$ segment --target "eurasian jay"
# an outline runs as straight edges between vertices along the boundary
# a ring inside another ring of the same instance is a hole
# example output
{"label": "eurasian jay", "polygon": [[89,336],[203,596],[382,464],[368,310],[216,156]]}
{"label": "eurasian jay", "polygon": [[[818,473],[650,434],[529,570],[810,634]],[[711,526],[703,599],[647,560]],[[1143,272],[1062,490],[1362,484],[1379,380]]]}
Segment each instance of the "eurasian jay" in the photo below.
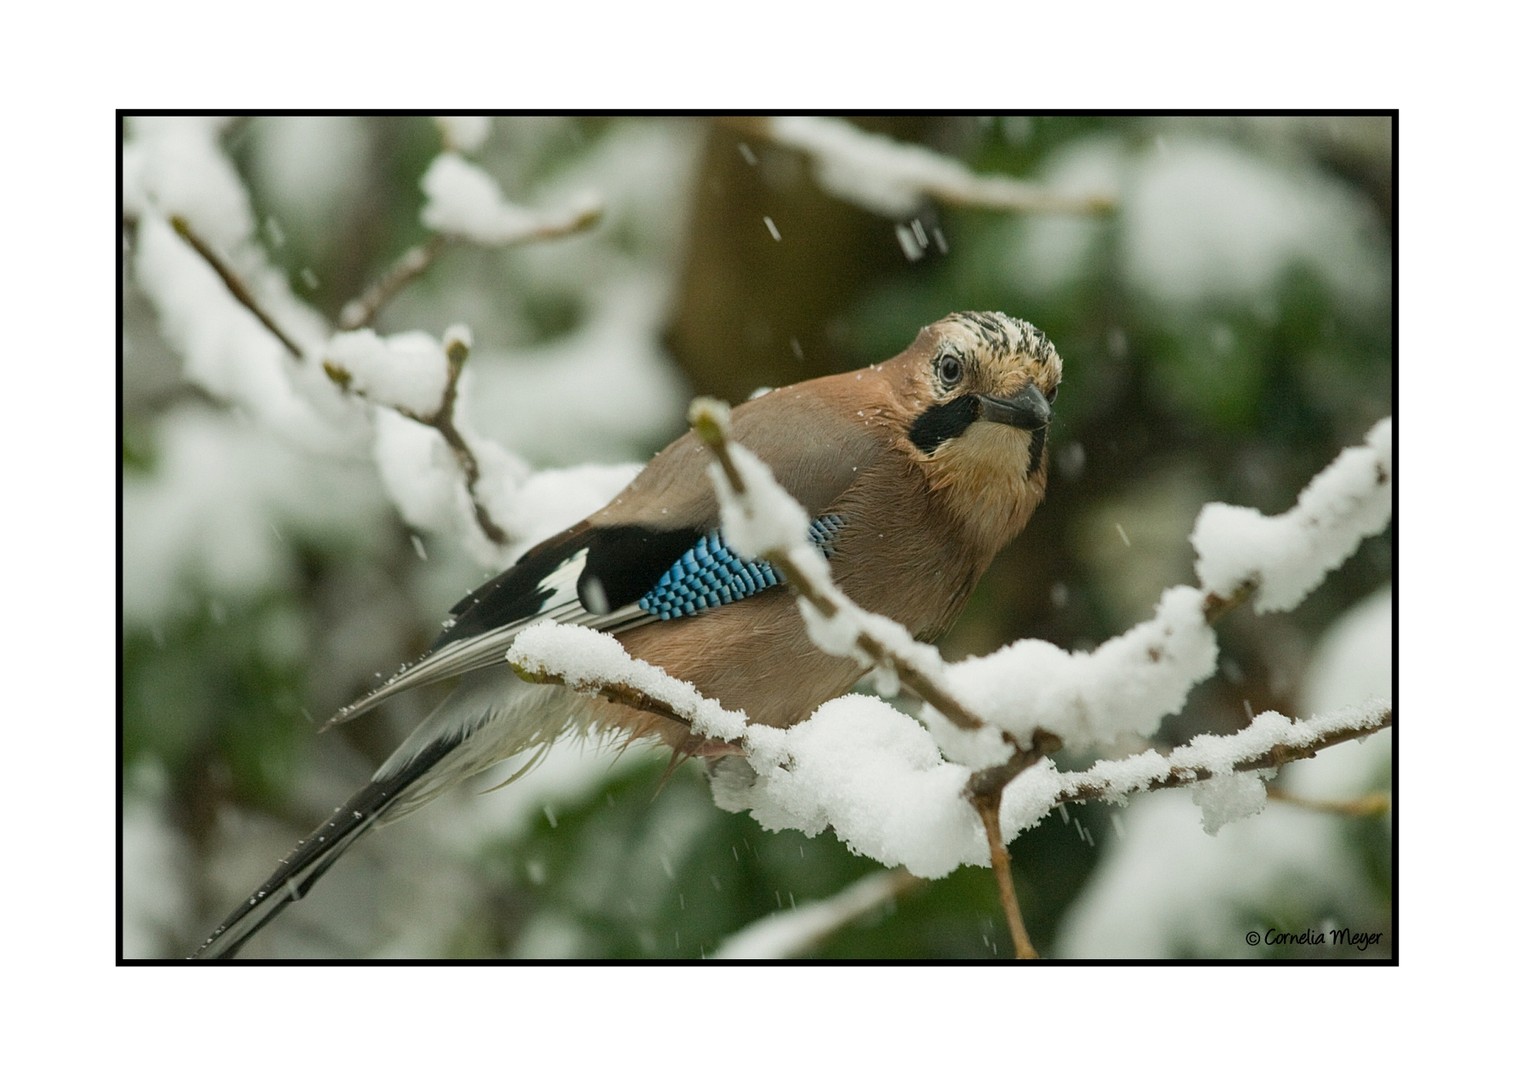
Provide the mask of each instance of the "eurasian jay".
{"label": "eurasian jay", "polygon": [[[554,686],[524,684],[503,661],[517,632],[542,618],[581,624],[615,635],[628,651],[760,724],[788,727],[852,686],[864,672],[855,660],[825,654],[811,644],[795,601],[767,562],[740,558],[723,543],[707,447],[688,432],[658,454],[610,504],[531,550],[456,605],[427,655],[337,715],[346,720],[407,689],[453,678],[459,684],[354,796],[287,858],[257,892],[228,916],[196,953],[197,958],[232,957],[251,935],[310,886],[371,825],[409,812],[465,777],[575,730],[613,730],[661,739],[682,755],[717,756],[729,748],[707,744],[672,720]],[[948,629],[996,552],[1021,532],[1044,495],[1047,477],[1046,433],[1061,377],[1061,359],[1041,330],[1001,313],[953,313],[923,329],[905,352],[882,364],[776,389],[733,409],[731,436],[756,454],[812,516],[811,539],[827,557],[834,580],[859,606],[897,620],[919,639],[932,640]]]}

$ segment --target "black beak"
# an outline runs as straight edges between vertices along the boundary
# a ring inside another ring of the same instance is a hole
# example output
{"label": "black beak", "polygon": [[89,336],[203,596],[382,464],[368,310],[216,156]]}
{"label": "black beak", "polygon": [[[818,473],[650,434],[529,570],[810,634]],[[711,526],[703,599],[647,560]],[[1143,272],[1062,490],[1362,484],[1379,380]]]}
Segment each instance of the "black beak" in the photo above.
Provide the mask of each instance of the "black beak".
{"label": "black beak", "polygon": [[1051,406],[1035,384],[1030,383],[1010,398],[999,398],[986,395],[978,395],[981,406],[980,419],[1004,424],[1025,430],[1038,430],[1047,426],[1051,417]]}

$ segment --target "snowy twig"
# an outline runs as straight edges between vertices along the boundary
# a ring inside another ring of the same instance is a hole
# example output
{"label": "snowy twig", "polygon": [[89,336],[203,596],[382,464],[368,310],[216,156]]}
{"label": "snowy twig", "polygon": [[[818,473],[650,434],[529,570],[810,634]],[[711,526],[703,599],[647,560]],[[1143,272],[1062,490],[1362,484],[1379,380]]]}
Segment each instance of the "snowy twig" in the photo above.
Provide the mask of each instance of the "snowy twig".
{"label": "snowy twig", "polygon": [[[340,329],[353,330],[371,325],[381,309],[405,288],[424,274],[448,248],[469,238],[460,234],[437,232],[422,244],[412,247],[399,257],[393,265],[358,298],[344,305],[339,320]],[[560,218],[540,221],[537,225],[493,246],[508,247],[526,243],[560,238],[580,232],[594,224],[601,215],[600,207],[581,207]]]}
{"label": "snowy twig", "polygon": [[1276,768],[1290,762],[1314,757],[1319,751],[1344,742],[1368,736],[1393,725],[1394,709],[1387,706],[1371,708],[1352,708],[1308,720],[1292,720],[1271,712],[1261,714],[1246,728],[1230,736],[1201,735],[1165,755],[1154,751],[1116,761],[1101,762],[1082,772],[1062,774],[1056,794],[1043,812],[1059,804],[1094,800],[1122,802],[1130,795],[1142,792],[1190,786],[1234,773]]}
{"label": "snowy twig", "polygon": [[[961,728],[973,730],[983,727],[983,722],[969,711],[914,658],[869,628],[878,617],[862,612],[826,578],[824,564],[809,563],[795,557],[794,549],[775,543],[755,553],[775,566],[791,589],[813,607],[824,620],[847,614],[857,625],[856,647],[873,662],[895,672],[900,682]],[[697,399],[690,407],[690,419],[695,432],[712,449],[732,491],[741,499],[749,494],[749,483],[733,457],[729,426],[729,412],[725,406],[710,399]]]}
{"label": "snowy twig", "polygon": [[1068,195],[1001,175],[976,174],[964,164],[918,145],[907,144],[861,130],[843,121],[817,117],[733,117],[724,123],[742,133],[761,137],[811,156],[816,166],[818,182],[833,195],[886,216],[899,217],[909,213],[927,196],[945,204],[1019,212],[1105,213],[1114,207],[1114,199],[1108,194]]}
{"label": "snowy twig", "polygon": [[494,520],[479,498],[477,490],[481,475],[477,457],[457,427],[454,416],[458,380],[468,353],[468,343],[460,338],[454,337],[445,343],[448,362],[448,376],[441,404],[431,416],[413,418],[437,430],[451,450],[464,472],[466,485],[477,523],[488,538],[497,544],[503,545],[508,542],[508,535]]}
{"label": "snowy twig", "polygon": [[[714,776],[713,797],[727,811],[747,810],[767,829],[795,828],[811,835],[829,827],[858,854],[934,879],[967,864],[992,864],[1019,955],[1033,955],[1020,918],[1004,846],[1064,803],[1103,799],[1120,802],[1134,793],[1168,787],[1194,786],[1208,831],[1265,805],[1265,786],[1256,773],[1391,726],[1393,715],[1382,703],[1299,721],[1266,712],[1232,736],[1202,735],[1167,755],[1152,751],[1064,775],[1046,757],[1061,741],[1079,749],[1106,750],[1133,736],[1149,735],[1187,700],[1191,687],[1216,671],[1215,621],[1269,589],[1280,595],[1314,583],[1365,536],[1384,526],[1390,425],[1376,425],[1363,447],[1346,450],[1302,495],[1301,506],[1272,525],[1273,549],[1214,527],[1204,531],[1209,560],[1199,587],[1167,589],[1153,618],[1089,652],[1068,653],[1048,643],[1029,640],[936,671],[894,638],[869,614],[844,607],[822,557],[805,540],[809,515],[781,490],[761,462],[729,439],[725,410],[708,403],[692,407],[692,424],[716,452],[711,473],[717,485],[726,540],[745,555],[770,558],[796,590],[818,647],[856,651],[884,666],[899,662],[902,682],[911,683],[917,668],[930,674],[921,694],[931,703],[935,686],[984,726],[971,729],[943,721],[934,703],[923,713],[927,729],[882,701],[855,695],[825,703],[809,717],[784,730],[752,728],[745,737],[747,771],[734,767]],[[817,635],[814,607],[840,615]],[[1229,562],[1223,556],[1229,546],[1247,555]]]}
{"label": "snowy twig", "polygon": [[[1219,654],[1213,624],[1244,602],[1266,611],[1296,604],[1363,541],[1385,527],[1391,511],[1392,424],[1388,419],[1373,425],[1362,446],[1346,448],[1304,489],[1294,509],[1269,519],[1253,510],[1211,504],[1200,513],[1193,535],[1200,587],[1176,586],[1164,591],[1153,618],[1087,652],[1062,650],[1047,642],[1026,639],[948,666],[945,680],[956,696],[993,730],[1011,732],[1028,745],[1038,729],[1057,735],[1070,750],[1103,752],[1133,737],[1148,737],[1186,702],[1193,687],[1215,673]],[[999,769],[1007,757],[1001,742],[936,721],[929,709],[924,717],[948,757],[977,769]]]}
{"label": "snowy twig", "polygon": [[[1032,733],[1032,745],[1029,750],[1017,753],[1009,761],[982,768],[973,773],[966,786],[966,793],[982,816],[992,814],[998,819],[1000,799],[1006,787],[1019,775],[1043,758],[1061,748],[1062,741],[1057,735],[1037,727]],[[1251,598],[1257,592],[1257,583],[1250,580],[1225,597],[1207,593],[1200,606],[1206,623],[1210,625]],[[1007,915],[1012,924],[1013,938],[1020,918],[1018,912],[1013,915],[1014,893],[1009,891],[1010,903],[1006,905]],[[1010,888],[1008,869],[1001,885],[1003,902]],[[992,861],[995,857],[996,847],[992,838]],[[998,879],[1000,867],[996,864]]]}
{"label": "snowy twig", "polygon": [[[1042,798],[1016,809],[1014,822],[1025,830],[1060,804],[1098,799],[1122,803],[1132,794],[1160,789],[1195,786],[1248,771],[1276,768],[1286,763],[1307,758],[1332,745],[1366,736],[1393,724],[1393,709],[1352,709],[1309,721],[1292,721],[1274,714],[1261,714],[1248,729],[1231,736],[1202,735],[1164,756],[1155,751],[1122,760],[1101,762],[1081,773],[1059,774],[1055,771],[1032,778]],[[1009,856],[1001,827],[1001,805],[1008,788],[999,781],[998,768],[977,772],[968,784],[968,794],[984,826],[1000,899],[1019,959],[1037,957],[1025,928],[1010,873]],[[1239,811],[1235,804],[1216,809],[1203,804],[1208,830],[1212,831]],[[1246,814],[1262,807],[1225,792]],[[1258,735],[1267,735],[1270,744],[1260,749]],[[1358,808],[1355,812],[1368,813],[1373,810]]]}
{"label": "snowy twig", "polygon": [[526,682],[564,686],[577,692],[601,698],[609,702],[653,715],[688,727],[691,721],[675,709],[671,703],[652,694],[613,680],[597,679],[583,682],[573,681],[566,675],[545,669],[512,663],[512,670]]}
{"label": "snowy twig", "polygon": [[421,212],[422,223],[437,233],[488,247],[504,247],[570,235],[598,221],[603,209],[597,197],[581,197],[576,206],[552,213],[523,207],[506,198],[491,175],[455,151],[445,151],[435,158],[420,181],[426,199]]}
{"label": "snowy twig", "polygon": [[174,215],[170,217],[171,225],[175,231],[210,267],[221,279],[230,293],[272,333],[296,359],[304,359],[304,352],[256,299],[241,278],[195,230],[184,216]]}
{"label": "snowy twig", "polygon": [[[482,501],[492,464],[507,461],[494,445],[465,433],[457,415],[459,377],[468,346],[463,340],[419,349],[414,341],[353,341],[396,294],[421,275],[451,243],[461,240],[492,246],[506,246],[578,233],[600,217],[597,201],[583,199],[548,214],[515,206],[502,197],[492,177],[457,153],[476,145],[488,131],[487,122],[452,117],[443,127],[447,147],[424,176],[424,222],[436,235],[408,253],[360,297],[344,306],[338,334],[293,303],[274,307],[268,294],[260,301],[247,275],[238,273],[217,250],[252,241],[252,211],[242,183],[207,125],[160,126],[130,144],[123,202],[123,217],[140,222],[148,211],[168,223],[187,248],[211,270],[237,306],[254,316],[296,360],[328,360],[312,370],[352,395],[391,412],[370,414],[376,459],[385,473],[386,432],[411,427],[389,423],[398,415],[437,431],[461,471],[472,516],[493,550],[478,557],[490,561],[510,538]],[[222,305],[185,303],[173,312],[180,322],[170,326],[189,367],[214,394],[235,398],[254,388],[261,408],[282,421],[322,423],[337,415],[320,380],[307,378],[304,371],[281,372],[278,379],[245,376],[246,353],[264,344],[260,335],[228,334],[216,319]],[[138,272],[146,280],[145,265],[156,271],[148,287],[161,311],[183,293],[166,254],[153,261],[139,257]],[[390,485],[402,513],[415,525],[419,515],[429,527],[440,525],[441,491],[417,495],[421,485],[406,484],[408,506]],[[393,360],[416,359],[419,366],[383,365],[383,385],[365,383],[362,373],[333,357],[387,352]],[[334,438],[353,444],[370,433],[354,423]],[[455,484],[446,467],[428,475]],[[199,162],[193,170],[184,169],[186,159]],[[159,250],[144,239],[142,250]],[[319,354],[315,342],[327,339]]]}
{"label": "snowy twig", "polygon": [[1208,593],[1204,597],[1202,610],[1206,623],[1213,626],[1223,617],[1250,600],[1257,594],[1259,583],[1256,578],[1249,578],[1228,594],[1222,595],[1214,592]]}
{"label": "snowy twig", "polygon": [[1393,424],[1388,417],[1375,424],[1360,446],[1345,449],[1305,487],[1289,512],[1267,517],[1255,509],[1215,503],[1203,507],[1190,538],[1197,553],[1196,572],[1201,585],[1216,594],[1227,595],[1248,582],[1255,586],[1254,608],[1261,613],[1292,609],[1357,549],[1362,540],[1385,529],[1392,512]]}
{"label": "snowy twig", "polygon": [[[466,329],[459,328],[445,335],[443,350],[446,360],[446,372],[438,404],[433,409],[419,409],[395,400],[376,399],[362,387],[353,383],[353,372],[330,359],[322,363],[327,375],[338,385],[438,432],[453,455],[464,475],[465,485],[475,519],[481,530],[494,544],[503,545],[509,542],[508,534],[495,521],[478,494],[481,472],[477,456],[457,425],[455,417],[459,379],[469,352]],[[353,332],[353,337],[372,337],[372,331]],[[333,343],[344,338],[339,334]]]}
{"label": "snowy twig", "polygon": [[530,681],[556,683],[686,725],[697,735],[730,743],[741,738],[747,726],[745,713],[723,708],[720,703],[703,696],[692,684],[674,678],[648,662],[630,657],[616,638],[585,626],[555,623],[549,620],[527,627],[516,636],[506,658],[518,675]]}

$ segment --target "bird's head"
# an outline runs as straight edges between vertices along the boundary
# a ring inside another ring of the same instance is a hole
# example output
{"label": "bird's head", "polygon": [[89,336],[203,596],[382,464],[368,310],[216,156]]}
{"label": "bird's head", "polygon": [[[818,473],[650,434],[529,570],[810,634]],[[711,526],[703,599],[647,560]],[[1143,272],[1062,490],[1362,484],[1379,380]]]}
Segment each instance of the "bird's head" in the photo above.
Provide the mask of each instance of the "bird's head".
{"label": "bird's head", "polygon": [[932,489],[944,495],[951,512],[984,533],[983,542],[997,548],[1021,529],[1044,495],[1047,475],[1047,434],[1062,373],[1062,361],[1047,337],[1030,323],[995,312],[954,313],[924,328],[909,349],[892,363],[909,453],[918,461]]}

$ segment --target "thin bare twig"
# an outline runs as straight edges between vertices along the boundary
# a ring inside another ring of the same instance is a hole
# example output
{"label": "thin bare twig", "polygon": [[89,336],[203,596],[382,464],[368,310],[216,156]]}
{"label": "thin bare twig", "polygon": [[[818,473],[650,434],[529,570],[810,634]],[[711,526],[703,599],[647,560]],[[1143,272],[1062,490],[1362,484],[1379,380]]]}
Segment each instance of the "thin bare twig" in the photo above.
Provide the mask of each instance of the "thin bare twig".
{"label": "thin bare twig", "polygon": [[481,478],[481,471],[475,454],[456,425],[454,413],[457,397],[457,387],[464,363],[468,355],[468,345],[457,337],[446,341],[448,371],[442,399],[438,408],[432,415],[422,416],[405,409],[396,408],[400,413],[417,422],[433,428],[442,436],[464,473],[468,493],[476,521],[483,532],[494,544],[505,545],[510,537],[495,521],[479,498],[477,489]]}
{"label": "thin bare twig", "polygon": [[1390,807],[1390,796],[1388,792],[1372,792],[1354,799],[1322,799],[1300,795],[1271,785],[1267,790],[1268,798],[1273,801],[1306,809],[1352,817],[1369,817],[1381,815],[1388,812]]}
{"label": "thin bare twig", "polygon": [[194,229],[185,217],[174,215],[169,220],[175,232],[191,246],[221,279],[233,296],[267,328],[296,359],[305,360],[304,352],[280,326],[272,316],[256,299],[241,278]]}
{"label": "thin bare twig", "polygon": [[985,828],[992,868],[997,884],[1000,900],[1014,944],[1016,959],[1037,959],[1038,955],[1024,923],[1011,874],[1009,853],[1000,828],[1000,804],[1004,787],[1000,786],[980,795],[972,796],[971,801],[980,816]]}
{"label": "thin bare twig", "polygon": [[[358,298],[344,305],[339,318],[339,328],[346,330],[355,330],[371,325],[382,308],[392,301],[394,297],[425,273],[440,256],[454,244],[467,241],[467,237],[444,233],[436,233],[423,243],[409,249],[372,285]],[[562,219],[545,221],[537,227],[492,247],[506,248],[528,243],[561,238],[580,232],[597,222],[603,213],[599,206],[586,208]]]}
{"label": "thin bare twig", "polygon": [[412,247],[399,257],[391,268],[387,271],[359,297],[344,305],[340,314],[338,324],[340,329],[350,331],[371,325],[382,307],[389,303],[403,289],[426,272],[449,244],[450,238],[441,234],[434,234],[425,243]]}

